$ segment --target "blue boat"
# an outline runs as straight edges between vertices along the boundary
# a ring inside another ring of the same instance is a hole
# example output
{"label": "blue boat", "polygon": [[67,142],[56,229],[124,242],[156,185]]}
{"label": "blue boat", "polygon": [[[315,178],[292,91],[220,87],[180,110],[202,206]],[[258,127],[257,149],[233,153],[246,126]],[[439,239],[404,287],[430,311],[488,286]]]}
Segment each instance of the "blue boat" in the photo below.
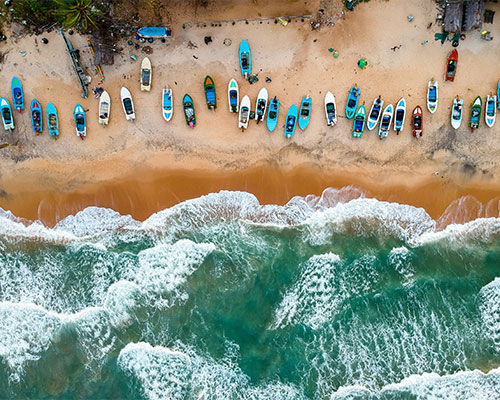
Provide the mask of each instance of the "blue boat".
{"label": "blue boat", "polygon": [[55,136],[53,137],[57,138],[59,134],[59,130],[58,121],[57,111],[55,107],[52,103],[48,103],[46,108],[47,120],[47,124],[50,137],[51,136]]}
{"label": "blue boat", "polygon": [[500,109],[500,79],[498,83],[497,94],[497,108]]}
{"label": "blue boat", "polygon": [[299,117],[299,121],[298,123],[301,130],[305,130],[307,127],[310,119],[311,107],[311,98],[309,97],[303,97],[302,100],[300,108]]}
{"label": "blue boat", "polygon": [[79,104],[77,104],[74,109],[74,116],[76,132],[77,136],[78,136],[83,140],[86,136],[86,122],[85,111],[83,107]]}
{"label": "blue boat", "polygon": [[25,109],[24,108],[24,98],[22,85],[20,81],[17,77],[13,77],[11,83],[12,93],[14,105],[14,108],[20,112]]}
{"label": "blue boat", "polygon": [[144,28],[140,28],[137,32],[138,36],[148,39],[148,38],[157,39],[165,38],[173,36],[172,35],[171,30],[167,29],[163,27],[142,27]]}
{"label": "blue boat", "polygon": [[270,101],[269,106],[267,118],[267,127],[269,131],[269,132],[273,132],[277,125],[279,113],[279,100],[275,97]]}
{"label": "blue boat", "polygon": [[33,99],[31,103],[30,109],[30,113],[32,125],[32,128],[33,132],[37,134],[42,133],[43,129],[42,116],[42,109],[39,102],[35,99]]}
{"label": "blue boat", "polygon": [[354,116],[356,112],[359,99],[360,91],[360,89],[356,86],[352,86],[349,93],[348,99],[346,105],[346,117],[351,120]]}
{"label": "blue boat", "polygon": [[289,109],[287,114],[285,127],[284,132],[285,137],[290,138],[292,138],[297,124],[298,114],[298,110],[296,105],[292,104]]}
{"label": "blue boat", "polygon": [[241,72],[245,77],[246,79],[251,73],[251,57],[250,48],[248,43],[246,40],[242,40],[239,50],[239,55]]}
{"label": "blue boat", "polygon": [[3,98],[0,98],[0,111],[4,127],[6,131],[14,130],[14,122],[13,117],[12,110],[8,101],[5,97],[1,97]]}

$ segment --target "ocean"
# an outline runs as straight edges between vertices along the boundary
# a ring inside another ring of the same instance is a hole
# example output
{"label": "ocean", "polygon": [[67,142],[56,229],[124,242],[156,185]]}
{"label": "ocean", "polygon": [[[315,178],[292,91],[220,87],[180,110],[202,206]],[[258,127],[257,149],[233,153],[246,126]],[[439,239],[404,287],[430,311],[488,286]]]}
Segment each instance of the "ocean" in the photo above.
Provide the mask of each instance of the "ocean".
{"label": "ocean", "polygon": [[322,196],[294,197],[284,206],[260,204],[254,195],[243,192],[219,192],[188,201],[158,212],[142,223],[109,209],[91,207],[63,219],[53,229],[0,210],[0,399],[356,399],[500,399],[500,218],[484,218],[439,229],[424,209],[366,198],[358,188],[326,189]]}

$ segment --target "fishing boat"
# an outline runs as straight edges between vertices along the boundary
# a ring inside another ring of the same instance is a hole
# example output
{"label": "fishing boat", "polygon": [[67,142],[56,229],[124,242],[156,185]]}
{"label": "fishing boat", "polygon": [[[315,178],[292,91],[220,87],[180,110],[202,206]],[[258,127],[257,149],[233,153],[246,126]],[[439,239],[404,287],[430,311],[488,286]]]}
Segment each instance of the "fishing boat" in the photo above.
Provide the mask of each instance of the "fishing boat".
{"label": "fishing boat", "polygon": [[46,108],[47,122],[48,129],[49,135],[54,137],[56,140],[59,134],[59,129],[57,112],[56,108],[52,103],[48,103]]}
{"label": "fishing boat", "polygon": [[378,135],[380,139],[387,137],[391,124],[393,118],[394,108],[392,104],[388,104],[385,108],[381,117],[380,125],[379,128]]}
{"label": "fishing boat", "polygon": [[490,94],[487,98],[486,102],[485,115],[485,120],[486,124],[488,127],[492,127],[495,123],[496,117],[497,99],[496,95]]}
{"label": "fishing boat", "polygon": [[371,108],[370,111],[367,122],[367,127],[370,131],[374,129],[377,125],[379,121],[382,111],[382,109],[384,102],[381,98],[381,96],[377,97],[379,98],[375,98]]}
{"label": "fishing boat", "polygon": [[189,94],[185,94],[183,98],[183,107],[186,123],[190,128],[194,128],[196,124],[196,119],[193,100]]}
{"label": "fishing boat", "polygon": [[497,108],[500,109],[500,80],[499,80],[497,88]]}
{"label": "fishing boat", "polygon": [[399,132],[403,130],[406,112],[406,102],[404,98],[401,98],[398,102],[396,106],[394,118],[394,129],[397,134],[399,134]]}
{"label": "fishing boat", "polygon": [[239,111],[238,127],[242,129],[243,130],[247,128],[248,126],[249,119],[250,115],[250,99],[248,95],[246,95],[242,98]]}
{"label": "fishing boat", "polygon": [[451,124],[454,129],[458,129],[460,126],[462,121],[463,113],[463,100],[462,98],[461,100],[459,96],[456,96],[453,101],[451,116]]}
{"label": "fishing boat", "polygon": [[308,126],[310,119],[312,101],[311,103],[311,97],[307,96],[309,97],[303,97],[301,103],[299,113],[299,118],[298,123],[299,127],[301,130],[305,130]]}
{"label": "fishing boat", "polygon": [[356,138],[361,138],[364,130],[366,118],[366,109],[364,105],[360,105],[362,106],[359,106],[355,114],[353,122],[353,127],[352,136]]}
{"label": "fishing boat", "polygon": [[263,121],[266,115],[267,104],[268,100],[268,92],[266,88],[263,88],[259,91],[256,103],[256,113],[255,117],[257,125],[260,121]]}
{"label": "fishing boat", "polygon": [[470,121],[470,128],[473,130],[479,127],[482,108],[482,100],[480,96],[477,96],[474,101],[471,108]]}
{"label": "fishing boat", "polygon": [[162,111],[163,117],[167,122],[170,121],[173,115],[173,92],[171,88],[164,88],[162,92]]}
{"label": "fishing boat", "polygon": [[250,48],[248,43],[246,40],[242,40],[240,44],[239,52],[240,66],[242,75],[247,79],[248,77],[251,73],[251,57]]}
{"label": "fishing boat", "polygon": [[277,125],[279,113],[279,100],[275,97],[269,102],[269,106],[267,118],[267,127],[269,131],[269,132],[273,132]]}
{"label": "fishing boat", "polygon": [[30,112],[32,127],[32,131],[38,135],[38,134],[42,133],[43,129],[42,116],[42,109],[39,102],[35,99],[33,99],[30,106]]}
{"label": "fishing boat", "polygon": [[134,106],[131,94],[130,92],[126,87],[122,87],[120,92],[122,105],[126,118],[126,119],[131,121],[135,120],[135,113]]}
{"label": "fishing boat", "polygon": [[284,136],[288,138],[292,138],[294,134],[297,122],[298,116],[298,110],[296,105],[292,104],[289,109],[286,118],[286,122],[284,130]]}
{"label": "fishing boat", "polygon": [[357,109],[358,101],[359,101],[360,89],[355,85],[356,86],[352,86],[349,92],[348,99],[346,105],[346,116],[348,119],[352,119]]}
{"label": "fishing boat", "polygon": [[453,82],[454,81],[457,68],[458,56],[458,51],[454,48],[450,53],[447,60],[447,65],[445,77],[445,80]]}
{"label": "fishing boat", "polygon": [[436,109],[437,109],[438,99],[438,82],[434,81],[435,80],[430,80],[428,83],[427,98],[427,107],[430,113],[435,113]]}
{"label": "fishing boat", "polygon": [[327,123],[328,126],[335,126],[337,121],[336,106],[335,98],[333,94],[329,91],[328,91],[325,96],[324,103],[325,107],[325,111]]}
{"label": "fishing boat", "polygon": [[20,81],[17,77],[13,77],[11,82],[11,86],[14,105],[14,108],[20,112],[25,109],[24,104],[24,97],[22,85]]}
{"label": "fishing boat", "polygon": [[216,94],[214,82],[212,78],[208,75],[205,77],[204,84],[204,89],[207,107],[210,110],[214,111],[217,107]]}
{"label": "fishing boat", "polygon": [[14,130],[14,123],[12,110],[8,101],[5,97],[1,97],[3,98],[0,98],[0,110],[4,127],[5,130],[8,131]]}
{"label": "fishing boat", "polygon": [[238,85],[235,79],[231,79],[228,85],[228,93],[229,111],[233,113],[238,113],[239,107],[239,92]]}
{"label": "fishing boat", "polygon": [[152,77],[152,66],[149,58],[145,57],[142,61],[141,66],[141,91],[150,91],[151,89]]}
{"label": "fishing boat", "polygon": [[171,31],[164,27],[142,27],[144,28],[140,28],[137,32],[137,35],[140,37],[150,39],[150,38],[155,39],[164,39],[170,36],[171,36]]}
{"label": "fishing boat", "polygon": [[413,111],[412,116],[412,126],[413,136],[417,138],[418,138],[422,137],[423,129],[423,114],[422,109],[420,106],[416,106]]}
{"label": "fishing boat", "polygon": [[77,136],[78,136],[83,140],[86,136],[86,122],[85,111],[83,107],[79,104],[77,104],[74,109],[74,117],[76,132]]}
{"label": "fishing boat", "polygon": [[99,102],[99,112],[98,116],[99,122],[104,128],[109,122],[110,108],[110,97],[108,92],[104,90],[101,94]]}

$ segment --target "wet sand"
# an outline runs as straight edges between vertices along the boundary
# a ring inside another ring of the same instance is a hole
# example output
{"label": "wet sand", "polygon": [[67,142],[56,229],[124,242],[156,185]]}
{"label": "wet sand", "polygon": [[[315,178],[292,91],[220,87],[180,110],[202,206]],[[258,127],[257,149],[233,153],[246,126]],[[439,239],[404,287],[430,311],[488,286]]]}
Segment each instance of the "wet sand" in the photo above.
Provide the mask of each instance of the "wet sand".
{"label": "wet sand", "polygon": [[[325,172],[316,166],[304,165],[288,170],[266,164],[251,168],[230,172],[226,171],[174,170],[139,170],[129,176],[116,180],[85,185],[74,190],[61,191],[45,190],[28,190],[16,193],[18,186],[6,188],[11,194],[0,197],[0,207],[10,210],[16,215],[33,220],[38,219],[50,226],[68,215],[73,214],[89,206],[107,207],[140,220],[146,219],[153,213],[186,200],[222,190],[237,190],[253,193],[262,204],[285,204],[292,196],[320,195],[327,187],[340,188],[349,186],[361,189],[366,197],[374,197],[380,200],[402,203],[424,208],[432,218],[438,220],[438,227],[442,228],[451,222],[461,223],[480,217],[498,216],[498,203],[500,199],[500,185],[494,186],[471,182],[462,187],[446,177],[434,176],[424,179],[417,177],[413,179],[407,175],[391,176],[390,183],[380,184],[364,170]],[[25,182],[28,188],[31,183]]]}

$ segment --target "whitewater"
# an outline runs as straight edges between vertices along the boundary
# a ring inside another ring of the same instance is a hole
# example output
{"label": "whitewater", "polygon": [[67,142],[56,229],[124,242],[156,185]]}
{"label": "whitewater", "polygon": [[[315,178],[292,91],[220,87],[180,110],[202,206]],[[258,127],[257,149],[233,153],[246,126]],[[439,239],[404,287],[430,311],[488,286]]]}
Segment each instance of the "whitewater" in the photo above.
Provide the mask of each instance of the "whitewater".
{"label": "whitewater", "polygon": [[261,205],[253,194],[242,192],[220,192],[189,200],[155,214],[142,222],[108,209],[91,207],[64,219],[51,228],[0,209],[0,399],[377,399],[500,399],[500,217],[444,224],[431,218],[424,209],[366,198],[359,188],[326,189],[321,196],[294,197],[286,205]]}

